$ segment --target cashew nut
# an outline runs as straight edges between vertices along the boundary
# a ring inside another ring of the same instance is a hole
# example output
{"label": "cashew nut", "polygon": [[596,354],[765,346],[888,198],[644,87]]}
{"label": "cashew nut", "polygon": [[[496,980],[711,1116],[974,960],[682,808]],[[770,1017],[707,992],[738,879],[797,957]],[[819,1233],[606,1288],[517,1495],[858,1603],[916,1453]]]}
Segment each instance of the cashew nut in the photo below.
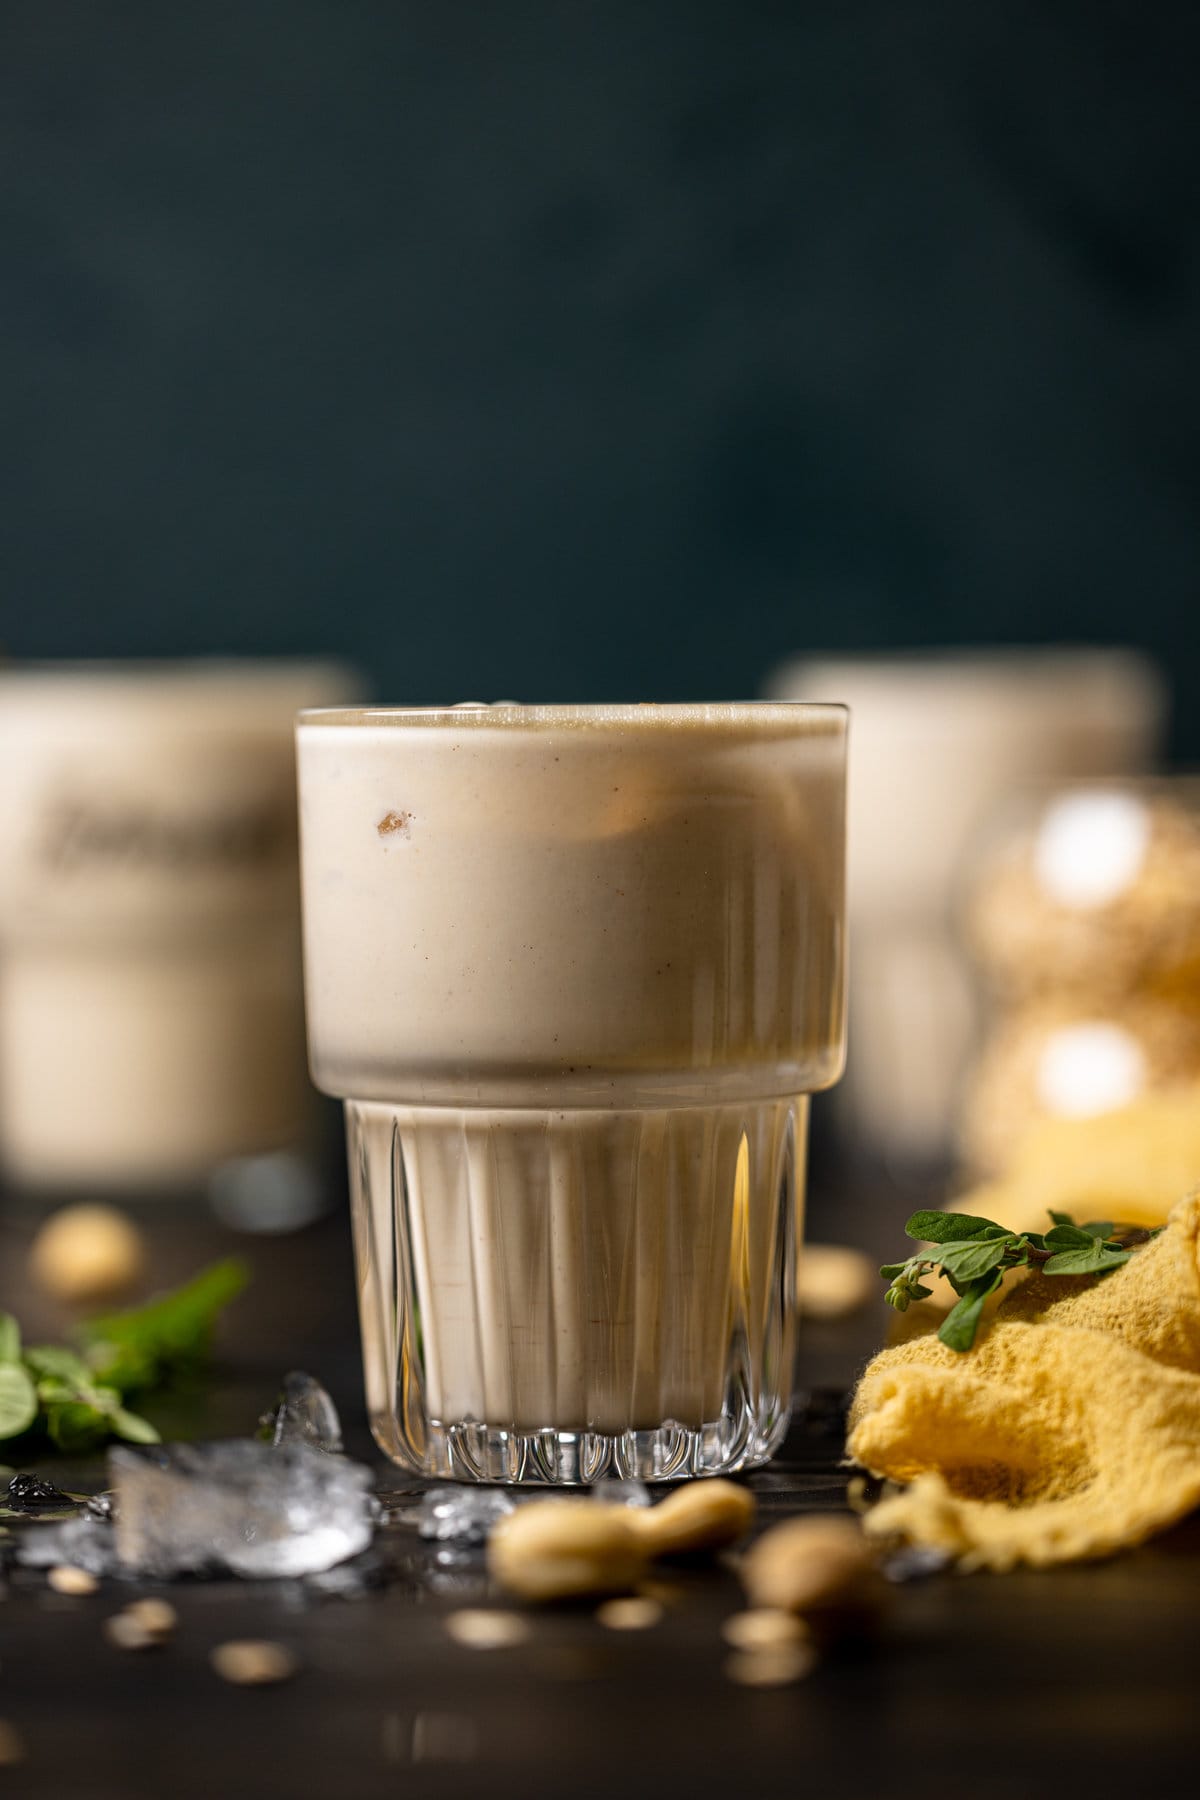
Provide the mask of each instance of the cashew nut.
{"label": "cashew nut", "polygon": [[649,1552],[635,1523],[635,1509],[615,1507],[588,1500],[557,1499],[528,1503],[499,1520],[488,1541],[488,1566],[498,1582],[511,1592],[536,1602],[582,1595],[625,1592],[645,1573]]}
{"label": "cashew nut", "polygon": [[791,1518],[768,1531],[752,1546],[741,1563],[741,1577],[752,1605],[811,1616],[861,1615],[878,1607],[882,1587],[858,1523],[837,1516]]}
{"label": "cashew nut", "polygon": [[637,1532],[648,1554],[656,1557],[719,1549],[731,1544],[744,1535],[754,1520],[756,1503],[750,1490],[723,1479],[698,1480],[672,1492],[659,1504],[632,1514]]}

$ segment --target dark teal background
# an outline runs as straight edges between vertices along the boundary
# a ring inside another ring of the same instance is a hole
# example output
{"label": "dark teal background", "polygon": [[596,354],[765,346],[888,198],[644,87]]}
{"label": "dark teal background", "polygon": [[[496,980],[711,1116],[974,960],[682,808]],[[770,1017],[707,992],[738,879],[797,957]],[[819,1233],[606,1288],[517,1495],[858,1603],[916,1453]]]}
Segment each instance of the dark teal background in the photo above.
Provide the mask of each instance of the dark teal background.
{"label": "dark teal background", "polygon": [[5,470],[0,500],[0,638],[18,656],[336,649],[357,659],[387,699],[671,697],[753,693],[772,660],[802,648],[968,641],[1133,640],[1157,651],[1177,682],[1177,750],[1200,756],[1200,79],[1200,13],[1191,5],[764,0],[424,1],[7,0],[0,29],[0,372]]}

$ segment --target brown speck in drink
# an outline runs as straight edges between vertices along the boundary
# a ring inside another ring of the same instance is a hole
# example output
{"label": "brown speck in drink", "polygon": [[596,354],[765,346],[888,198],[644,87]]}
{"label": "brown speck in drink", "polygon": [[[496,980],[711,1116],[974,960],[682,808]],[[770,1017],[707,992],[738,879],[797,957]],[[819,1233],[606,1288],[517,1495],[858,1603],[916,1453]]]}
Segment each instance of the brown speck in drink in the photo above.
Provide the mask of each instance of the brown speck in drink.
{"label": "brown speck in drink", "polygon": [[408,811],[388,810],[378,823],[377,831],[381,838],[397,834],[407,837],[411,836],[412,813]]}

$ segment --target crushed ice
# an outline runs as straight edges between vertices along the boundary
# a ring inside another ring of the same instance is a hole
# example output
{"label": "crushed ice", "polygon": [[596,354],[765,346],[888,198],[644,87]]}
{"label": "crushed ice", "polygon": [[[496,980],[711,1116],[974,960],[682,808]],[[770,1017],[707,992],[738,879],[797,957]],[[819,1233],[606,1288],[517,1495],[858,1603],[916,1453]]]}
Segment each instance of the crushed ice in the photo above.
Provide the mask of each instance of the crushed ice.
{"label": "crushed ice", "polygon": [[291,1371],[284,1378],[282,1393],[276,1409],[264,1417],[263,1424],[274,1447],[297,1444],[330,1454],[339,1454],[343,1449],[340,1419],[335,1405],[325,1386],[303,1371]]}
{"label": "crushed ice", "polygon": [[504,1490],[461,1486],[445,1486],[425,1492],[415,1512],[415,1520],[420,1536],[427,1539],[464,1545],[482,1545],[498,1520],[515,1510],[516,1500]]}
{"label": "crushed ice", "polygon": [[176,1445],[156,1456],[119,1448],[109,1452],[109,1467],[116,1496],[115,1531],[119,1561],[126,1567],[157,1576],[224,1571],[250,1577],[294,1576],[326,1570],[365,1549],[373,1534],[369,1505],[370,1471],[355,1463],[295,1444],[268,1446],[248,1439]]}
{"label": "crushed ice", "polygon": [[651,1493],[645,1483],[637,1479],[626,1479],[606,1478],[595,1484],[590,1490],[592,1498],[604,1504],[637,1508],[649,1508],[652,1503]]}
{"label": "crushed ice", "polygon": [[109,1450],[109,1491],[82,1503],[63,1497],[80,1509],[68,1520],[23,1529],[16,1545],[17,1560],[32,1568],[68,1563],[94,1574],[156,1577],[231,1573],[252,1579],[319,1575],[359,1555],[370,1544],[378,1514],[370,1470],[342,1456],[340,1424],[335,1406],[320,1382],[294,1371],[285,1378],[279,1407],[268,1417],[271,1442],[249,1439]]}

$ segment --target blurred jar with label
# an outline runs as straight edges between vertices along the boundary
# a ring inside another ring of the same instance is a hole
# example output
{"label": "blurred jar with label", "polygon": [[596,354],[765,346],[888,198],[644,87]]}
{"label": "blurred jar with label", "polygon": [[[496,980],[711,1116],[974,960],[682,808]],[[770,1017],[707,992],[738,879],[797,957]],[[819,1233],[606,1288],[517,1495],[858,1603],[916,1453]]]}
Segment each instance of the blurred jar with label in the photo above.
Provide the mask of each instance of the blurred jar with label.
{"label": "blurred jar with label", "polygon": [[293,716],[299,708],[354,698],[359,685],[349,672],[330,663],[46,664],[0,671],[0,1155],[9,1184],[25,1192],[159,1194],[208,1188],[232,1216],[275,1210],[283,1224],[317,1204],[302,1192],[317,1112],[305,1065],[300,966]]}
{"label": "blurred jar with label", "polygon": [[984,823],[1009,794],[1033,782],[1144,773],[1154,767],[1165,725],[1167,692],[1153,664],[1134,651],[1051,648],[801,660],[779,669],[767,684],[771,696],[815,700],[831,695],[851,706],[848,789],[849,1061],[845,1080],[834,1098],[844,1142],[898,1164],[941,1165],[955,1153],[965,1068],[977,1042],[980,1023],[977,988],[957,919],[963,865]]}
{"label": "blurred jar with label", "polygon": [[962,1147],[968,1163],[981,1174],[1004,1174],[1030,1133],[1048,1120],[1090,1119],[1123,1110],[1147,1096],[1191,1089],[1200,1079],[1200,778],[1166,777],[1156,781],[1078,784],[1011,806],[983,840],[971,872],[965,904],[965,931],[985,987],[991,1017],[985,1042],[968,1084],[962,1116]]}

